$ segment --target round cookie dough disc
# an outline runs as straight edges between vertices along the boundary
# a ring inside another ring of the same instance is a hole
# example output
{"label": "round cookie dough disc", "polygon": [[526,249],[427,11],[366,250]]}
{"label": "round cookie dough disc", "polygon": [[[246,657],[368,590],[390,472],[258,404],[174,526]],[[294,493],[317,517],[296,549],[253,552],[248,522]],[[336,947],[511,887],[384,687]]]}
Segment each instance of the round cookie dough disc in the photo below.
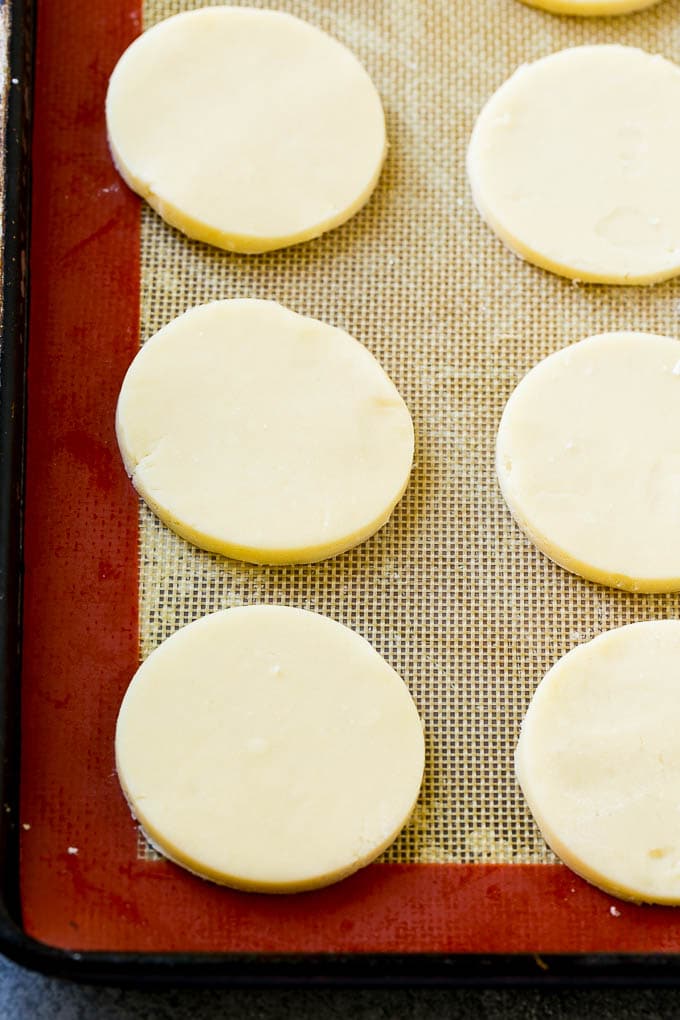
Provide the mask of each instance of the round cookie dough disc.
{"label": "round cookie dough disc", "polygon": [[654,5],[659,0],[522,0],[526,5],[548,11],[552,13],[582,16],[603,16],[624,14],[644,9]]}
{"label": "round cookie dough disc", "polygon": [[537,547],[562,566],[593,581],[633,591],[662,592],[680,589],[680,342],[667,337],[641,333],[613,333],[591,337],[546,357],[526,375],[510,398],[502,415],[497,438],[496,461],[501,490],[517,522]]}
{"label": "round cookie dough disc", "polygon": [[679,620],[638,623],[610,631],[568,653],[554,666],[538,686],[524,720],[516,753],[516,773],[530,808],[547,843],[566,864],[590,882],[615,895],[635,901],[680,904],[680,813],[677,806],[680,781],[680,626]]}
{"label": "round cookie dough disc", "polygon": [[274,11],[237,7],[209,7],[173,16],[146,31],[123,53],[111,77],[106,103],[109,143],[116,166],[129,186],[147,200],[164,219],[193,238],[239,252],[263,252],[313,238],[347,220],[365,204],[377,183],[386,150],[384,119],[380,98],[366,71],[348,49],[322,31],[290,15]]}
{"label": "round cookie dough disc", "polygon": [[253,562],[278,563],[311,562],[335,555],[363,541],[385,523],[407,484],[413,457],[414,437],[410,415],[397,390],[368,350],[342,330],[296,314],[271,301],[231,300],[195,307],[169,324],[141,348],[126,375],[118,402],[116,430],[126,468],[141,496],[164,522],[189,541],[211,551]]}
{"label": "round cookie dough disc", "polygon": [[663,58],[621,45],[594,45],[564,50],[519,68],[491,98],[478,116],[468,151],[468,170],[476,207],[494,232],[517,254],[536,265],[573,279],[614,284],[654,283],[680,273],[680,67]]}
{"label": "round cookie dough disc", "polygon": [[201,876],[239,888],[271,892],[292,892],[331,884],[367,864],[392,842],[409,817],[418,795],[424,764],[424,733],[413,701],[401,678],[363,638],[334,620],[298,609],[266,606],[224,610],[196,621],[168,638],[140,667],[123,699],[116,731],[116,759],[119,778],[132,810],[152,843],[170,858]]}

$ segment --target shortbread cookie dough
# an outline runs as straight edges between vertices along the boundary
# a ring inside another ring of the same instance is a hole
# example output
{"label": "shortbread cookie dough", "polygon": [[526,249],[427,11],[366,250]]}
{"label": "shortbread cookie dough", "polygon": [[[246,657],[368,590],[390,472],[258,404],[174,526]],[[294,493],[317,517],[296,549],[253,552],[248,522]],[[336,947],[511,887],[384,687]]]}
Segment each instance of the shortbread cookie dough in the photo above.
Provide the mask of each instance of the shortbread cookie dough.
{"label": "shortbread cookie dough", "polygon": [[523,723],[516,753],[516,773],[530,808],[547,843],[565,863],[584,878],[612,894],[635,901],[674,904],[680,903],[680,812],[678,808],[680,770],[680,620],[637,623],[604,634],[568,653],[550,670],[536,690]]}
{"label": "shortbread cookie dough", "polygon": [[552,13],[583,16],[603,16],[624,14],[644,9],[654,5],[659,0],[522,0],[526,5],[542,9]]}
{"label": "shortbread cookie dough", "polygon": [[501,240],[522,258],[561,275],[585,281],[619,284],[655,283],[680,273],[680,67],[664,58],[621,45],[596,45],[567,49],[519,68],[485,105],[475,125],[468,152],[468,168],[474,200],[481,215]]}
{"label": "shortbread cookie dough", "polygon": [[408,483],[415,441],[409,412],[395,387],[370,352],[346,332],[288,310],[271,301],[231,300],[197,306],[171,322],[141,348],[125,377],[118,402],[116,428],[125,467],[140,495],[163,521],[184,538],[208,550],[252,562],[277,563],[310,562],[338,554],[369,537],[385,523]]}
{"label": "shortbread cookie dough", "polygon": [[119,779],[132,810],[150,841],[171,859],[203,877],[238,888],[268,892],[292,892],[322,886],[341,879],[372,861],[392,842],[411,814],[420,788],[424,759],[424,733],[415,705],[402,679],[360,635],[327,618],[292,607],[258,606],[225,610],[197,620],[168,639],[140,666],[122,702],[116,732],[116,760]]}
{"label": "shortbread cookie dough", "polygon": [[377,183],[387,146],[381,100],[367,72],[349,50],[326,33],[286,13],[242,7],[209,7],[176,15],[145,31],[124,53],[111,76],[106,103],[109,144],[117,168],[129,186],[149,202],[166,221],[189,236],[233,251],[259,253],[314,238],[347,220],[365,204]]}
{"label": "shortbread cookie dough", "polygon": [[587,579],[632,591],[659,592],[680,590],[680,342],[667,337],[641,333],[610,333],[589,338],[548,356],[526,375],[508,401],[499,426],[496,455],[497,470],[502,492],[517,522],[537,547],[559,564]]}

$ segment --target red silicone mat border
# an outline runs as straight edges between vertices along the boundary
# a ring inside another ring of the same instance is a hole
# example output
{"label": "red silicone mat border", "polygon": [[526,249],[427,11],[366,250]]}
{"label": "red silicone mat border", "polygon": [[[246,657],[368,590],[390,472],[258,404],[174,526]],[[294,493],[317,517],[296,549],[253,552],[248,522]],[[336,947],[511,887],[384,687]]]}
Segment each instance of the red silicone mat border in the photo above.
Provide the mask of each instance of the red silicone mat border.
{"label": "red silicone mat border", "polygon": [[34,122],[28,437],[25,527],[25,588],[21,735],[21,900],[25,933],[51,946],[80,951],[314,953],[533,953],[678,952],[680,932],[673,909],[640,907],[617,902],[585,884],[561,866],[427,865],[378,864],[328,890],[290,897],[248,895],[214,887],[165,862],[145,862],[136,857],[136,833],[115,779],[112,740],[119,701],[137,665],[137,500],[119,462],[113,427],[115,402],[122,377],[138,346],[140,204],[115,174],[106,145],[103,104],[107,80],[118,56],[142,28],[139,2],[92,0],[85,13],[77,0],[39,4]]}

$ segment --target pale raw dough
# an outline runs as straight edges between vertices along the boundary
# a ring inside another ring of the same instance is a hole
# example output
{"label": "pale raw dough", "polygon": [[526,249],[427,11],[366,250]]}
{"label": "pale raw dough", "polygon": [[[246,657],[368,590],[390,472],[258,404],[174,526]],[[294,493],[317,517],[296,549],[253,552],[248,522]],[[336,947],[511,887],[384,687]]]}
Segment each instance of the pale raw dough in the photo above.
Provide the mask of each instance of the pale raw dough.
{"label": "pale raw dough", "polygon": [[535,692],[524,721],[516,753],[517,776],[531,810],[547,843],[568,866],[592,883],[615,895],[635,901],[680,904],[680,813],[678,809],[680,780],[680,626],[679,620],[638,623],[610,631],[566,654],[547,674]]}
{"label": "pale raw dough", "polygon": [[231,300],[197,306],[171,322],[141,348],[125,377],[118,403],[116,429],[125,467],[139,493],[161,519],[186,539],[208,550],[254,562],[277,563],[309,562],[335,555],[365,540],[384,524],[408,483],[415,441],[409,412],[398,392],[370,352],[346,332],[288,310],[271,301]]}
{"label": "pale raw dough", "polygon": [[468,151],[468,168],[475,204],[490,227],[517,255],[555,273],[585,281],[622,284],[653,283],[680,273],[680,67],[663,58],[617,44],[569,48],[519,68],[488,102],[478,117]]}
{"label": "pale raw dough", "polygon": [[659,0],[522,0],[526,5],[548,11],[552,13],[582,16],[603,16],[624,14],[644,9],[654,5]]}
{"label": "pale raw dough", "polygon": [[119,778],[132,810],[153,844],[170,858],[201,876],[239,888],[272,892],[292,892],[331,884],[369,863],[392,842],[411,814],[420,788],[424,761],[424,733],[415,705],[402,679],[361,636],[329,618],[287,607],[257,606],[225,610],[199,619],[165,641],[140,667],[123,699],[116,731],[116,759]]}
{"label": "pale raw dough", "polygon": [[344,222],[365,204],[377,183],[387,146],[381,100],[366,71],[348,49],[324,32],[286,13],[240,7],[209,7],[172,16],[145,32],[124,53],[111,76],[106,103],[109,143],[116,166],[129,186],[147,200],[168,222],[194,238],[234,251],[258,253],[310,239]]}
{"label": "pale raw dough", "polygon": [[504,410],[498,431],[496,459],[501,490],[518,524],[542,551],[566,568],[593,581],[635,591],[658,592],[680,590],[680,342],[667,337],[641,333],[613,333],[592,337],[552,354],[534,367],[515,389]]}

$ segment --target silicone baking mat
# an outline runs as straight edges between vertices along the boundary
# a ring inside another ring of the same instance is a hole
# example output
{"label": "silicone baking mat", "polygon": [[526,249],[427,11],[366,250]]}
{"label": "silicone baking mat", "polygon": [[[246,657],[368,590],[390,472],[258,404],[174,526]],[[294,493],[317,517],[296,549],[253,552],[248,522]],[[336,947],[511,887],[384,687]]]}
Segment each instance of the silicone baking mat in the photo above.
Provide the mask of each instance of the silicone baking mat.
{"label": "silicone baking mat", "polygon": [[[493,470],[494,435],[502,408],[516,383],[540,357],[593,332],[622,328],[680,335],[680,283],[630,289],[575,285],[522,263],[502,248],[475,213],[465,178],[465,148],[481,104],[517,65],[568,45],[621,41],[680,60],[680,0],[621,19],[558,18],[509,0],[363,4],[362,0],[283,0],[278,5],[339,37],[361,58],[383,96],[390,147],[383,175],[369,204],[349,223],[314,242],[262,256],[237,256],[193,242],[169,227],[125,188],[109,161],[103,116],[106,82],[118,56],[141,29],[195,4],[153,0],[92,3],[86,22],[76,1],[39,6],[35,119],[22,740],[22,901],[26,931],[45,942],[74,949],[391,952],[506,952],[679,951],[680,938],[673,910],[623,905],[586,885],[554,861],[525,808],[513,776],[512,753],[523,714],[537,682],[558,656],[605,629],[633,620],[680,616],[679,596],[635,596],[592,585],[559,569],[533,549],[514,526],[500,496]],[[208,611],[257,602],[290,604],[328,614],[361,632],[406,679],[424,719],[428,767],[414,819],[380,861],[343,884],[318,893],[279,898],[240,894],[208,885],[159,858],[137,833],[115,781],[112,742],[118,703],[140,659],[179,627]],[[172,534],[138,503],[117,455],[112,424],[118,387],[138,345],[185,308],[213,298],[265,297],[347,329],[377,356],[409,404],[417,432],[416,464],[408,490],[388,525],[361,547],[320,565],[279,568],[244,565],[202,552]]]}

